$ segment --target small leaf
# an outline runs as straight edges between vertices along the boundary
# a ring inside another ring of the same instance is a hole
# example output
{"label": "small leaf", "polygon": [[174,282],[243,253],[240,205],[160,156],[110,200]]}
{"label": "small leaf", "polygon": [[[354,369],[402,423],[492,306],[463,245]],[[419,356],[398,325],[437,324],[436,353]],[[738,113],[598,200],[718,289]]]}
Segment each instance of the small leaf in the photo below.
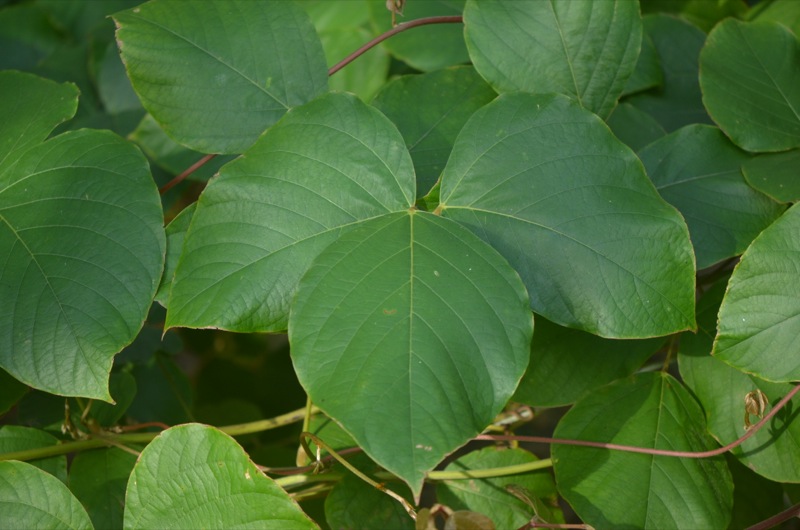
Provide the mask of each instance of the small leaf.
{"label": "small leaf", "polygon": [[687,229],[680,215],[657,194],[635,155],[613,135],[599,118],[562,95],[504,94],[474,114],[460,133],[441,180],[441,214],[459,221],[497,249],[519,273],[531,294],[531,308],[554,322],[606,337],[639,338],[658,336],[694,326],[694,263]]}
{"label": "small leaf", "polygon": [[666,131],[661,126],[652,116],[634,106],[629,103],[619,103],[606,121],[608,126],[617,138],[630,147],[633,151],[638,151],[647,145],[666,135]]}
{"label": "small leaf", "polygon": [[69,480],[71,490],[85,507],[96,528],[121,528],[123,523],[123,510],[128,479],[136,461],[136,456],[117,448],[108,448],[78,453],[71,462]]}
{"label": "small leaf", "polygon": [[0,364],[20,381],[52,393],[109,400],[108,377],[114,355],[133,340],[143,325],[162,272],[165,247],[161,203],[145,159],[136,148],[108,131],[81,130],[60,135],[30,150],[0,178],[0,255],[6,256],[0,273]]}
{"label": "small leaf", "polygon": [[795,205],[758,236],[743,255],[732,276],[719,313],[719,328],[714,344],[713,355],[742,371],[773,382],[790,382],[800,380],[800,356],[796,355],[797,338],[800,334],[800,284],[797,280],[797,272],[800,268],[800,205]]}
{"label": "small leaf", "polygon": [[[6,453],[47,447],[57,445],[59,440],[47,432],[28,427],[12,425],[5,425],[0,428],[0,453]],[[65,455],[41,458],[28,462],[32,465],[52,475],[65,483],[67,482],[67,460]]]}
{"label": "small leaf", "polygon": [[426,194],[436,183],[444,168],[457,135],[470,116],[481,107],[496,97],[495,93],[471,67],[456,67],[427,74],[402,76],[387,83],[371,103],[392,120],[401,132],[412,157],[417,177],[417,189],[419,194]]}
{"label": "small leaf", "polygon": [[756,189],[779,202],[788,203],[800,201],[800,155],[800,149],[785,152],[759,155],[745,162],[742,169],[747,182]]}
{"label": "small leaf", "polygon": [[3,508],[0,512],[0,528],[44,528],[80,530],[93,528],[92,523],[84,508],[63,483],[51,475],[25,462],[13,461],[0,461],[0,504]]}
{"label": "small leaf", "polygon": [[631,76],[626,83],[622,95],[625,96],[648,89],[659,87],[663,84],[663,74],[658,53],[654,44],[651,38],[646,32],[642,32],[642,39],[641,50],[634,70]]}
{"label": "small leaf", "polygon": [[741,254],[758,234],[779,216],[785,208],[751,188],[744,179],[741,169],[751,156],[735,147],[717,128],[704,125],[689,125],[641,149],[639,156],[661,196],[680,211],[686,220],[695,252],[698,269],[703,269],[725,259]]}
{"label": "small leaf", "polygon": [[26,73],[11,71],[1,71],[0,76],[0,121],[3,125],[0,140],[0,175],[6,170],[28,149],[44,141],[56,126],[74,116],[78,103],[78,89],[73,83],[65,83],[61,84]]}
{"label": "small leaf", "polygon": [[[564,523],[563,515],[557,506],[555,482],[548,470],[539,471],[491,478],[447,480],[438,484],[436,489],[438,502],[456,510],[467,510],[480,513],[489,517],[497,528],[504,529],[520,528],[537,516],[537,522]],[[447,465],[444,471],[465,471],[495,468],[532,463],[539,459],[530,452],[518,448],[506,449],[487,447],[467,454]],[[508,491],[508,485],[524,493],[528,500],[542,510],[538,513],[528,504]]]}
{"label": "small leaf", "polygon": [[[374,460],[406,481],[418,498],[424,476],[449,453],[483,430],[508,401],[527,365],[532,326],[526,293],[517,275],[497,253],[460,225],[425,212],[392,213],[366,222],[346,233],[322,252],[301,281],[289,323],[291,354],[299,379],[316,405],[339,422]],[[443,414],[459,421],[442,421]]]}
{"label": "small leaf", "polygon": [[323,50],[313,27],[304,12],[292,2],[276,1],[255,2],[247,0],[155,0],[115,15],[118,43],[129,77],[144,106],[172,138],[189,148],[205,153],[241,153],[254,143],[260,134],[279,119],[289,109],[309,101],[327,91],[327,70]]}
{"label": "small leaf", "polygon": [[537,326],[531,348],[531,361],[513,399],[532,406],[549,407],[568,405],[595,389],[621,378],[629,376],[663,345],[664,339],[630,340],[616,340],[606,339],[581,331],[558,326],[544,319],[537,319]]}
{"label": "small leaf", "polygon": [[770,22],[749,23],[729,19],[719,24],[710,34],[700,56],[700,83],[703,94],[703,101],[713,119],[735,144],[748,151],[782,151],[800,146],[800,44],[794,34],[782,24]]}
{"label": "small leaf", "polygon": [[411,159],[399,133],[387,118],[352,95],[329,94],[291,112],[270,130],[243,156],[222,169],[219,177],[211,182],[200,198],[185,239],[169,299],[166,327],[213,327],[235,331],[278,331],[286,329],[289,308],[299,280],[313,259],[345,229],[363,219],[409,208],[415,200],[414,177]]}
{"label": "small leaf", "polygon": [[[701,459],[685,459],[575,446],[556,445],[551,448],[558,489],[583,521],[598,528],[621,527],[652,528],[725,528],[729,522],[733,498],[733,483],[723,456]],[[713,449],[716,445],[707,433],[702,411],[690,394],[680,383],[666,373],[648,373],[614,383],[596,391],[579,402],[562,418],[554,434],[555,438],[587,440],[650,448],[684,451],[703,451]]]}
{"label": "small leaf", "polygon": [[233,439],[214,428],[197,424],[188,424],[171,428],[163,432],[146,447],[138,459],[129,480],[125,506],[124,528],[252,528],[286,530],[318,528],[280,487],[262,473],[249,459],[246,453]]}
{"label": "small leaf", "polygon": [[[731,443],[745,434],[745,396],[756,389],[765,392],[772,405],[792,389],[792,385],[771,383],[735,369],[710,354],[716,330],[718,309],[726,287],[725,282],[718,282],[698,302],[698,321],[699,329],[697,335],[686,333],[681,336],[678,359],[681,376],[705,408],[709,432],[723,444]],[[782,482],[800,482],[800,462],[796,457],[800,452],[800,422],[791,420],[795,413],[790,402],[772,421],[742,444],[730,451],[736,458],[754,472],[771,480]]]}
{"label": "small leaf", "polygon": [[479,73],[499,92],[523,91],[536,93],[555,92],[576,98],[582,106],[604,118],[609,115],[635,68],[641,45],[642,25],[636,2],[613,0],[599,2],[587,0],[571,0],[567,2],[524,0],[488,2],[469,0],[464,13],[465,36],[472,61]]}
{"label": "small leaf", "polygon": [[177,266],[182,250],[185,237],[196,209],[197,203],[195,202],[183,209],[166,227],[166,242],[167,248],[166,252],[165,267],[158,290],[155,297],[155,301],[159,302],[162,306],[166,307],[167,302]]}
{"label": "small leaf", "polygon": [[704,108],[698,78],[698,63],[700,51],[705,41],[705,33],[690,23],[665,15],[648,15],[643,18],[644,29],[654,43],[659,55],[664,78],[663,86],[655,90],[639,93],[624,100],[653,116],[668,133],[690,124],[697,123],[712,123]]}

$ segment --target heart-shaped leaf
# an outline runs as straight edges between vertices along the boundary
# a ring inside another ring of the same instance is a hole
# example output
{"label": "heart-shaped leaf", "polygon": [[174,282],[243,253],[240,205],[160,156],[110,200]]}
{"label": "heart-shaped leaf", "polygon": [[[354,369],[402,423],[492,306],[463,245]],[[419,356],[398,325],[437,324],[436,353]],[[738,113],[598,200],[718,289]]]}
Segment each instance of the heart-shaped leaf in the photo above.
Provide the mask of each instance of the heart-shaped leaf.
{"label": "heart-shaped leaf", "polygon": [[741,254],[756,236],[782,213],[784,207],[751,188],[742,176],[742,166],[751,157],[733,145],[717,128],[699,124],[687,126],[649,145],[639,152],[639,156],[661,196],[680,211],[686,220],[695,252],[698,269],[703,269],[725,259]]}
{"label": "heart-shaped leaf", "polygon": [[[315,404],[340,423],[375,461],[407,481],[418,499],[424,477],[445,456],[485,428],[507,403],[528,363],[532,324],[526,292],[517,275],[495,251],[458,224],[431,214],[414,210],[387,215],[362,223],[325,249],[302,279],[289,321],[291,352],[298,377]],[[459,420],[447,421],[442,415]]]}
{"label": "heart-shaped leaf", "polygon": [[283,489],[262,473],[248,457],[244,450],[229,436],[214,428],[197,424],[188,424],[171,428],[163,432],[148,445],[141,454],[131,474],[125,500],[124,529],[154,528],[164,529],[199,528],[251,528],[283,530],[302,530],[318,528],[302,511]]}
{"label": "heart-shaped leaf", "polygon": [[0,274],[0,365],[21,381],[48,392],[110,400],[108,377],[114,355],[134,339],[144,322],[160,279],[164,261],[165,241],[160,200],[145,158],[138,149],[108,131],[82,130],[63,134],[27,151],[14,166],[0,177],[0,255],[5,256]]}
{"label": "heart-shaped leaf", "polygon": [[352,95],[329,94],[291,112],[270,130],[242,157],[224,167],[201,196],[187,232],[168,303],[167,326],[214,327],[237,331],[276,331],[286,329],[289,307],[298,281],[317,254],[335,239],[345,227],[364,219],[409,208],[415,200],[414,175],[411,158],[399,133],[387,118]]}
{"label": "heart-shaped leaf", "polygon": [[49,474],[25,462],[13,461],[0,461],[0,527],[5,528],[54,528],[74,530],[94,529],[90,519],[84,508],[61,481]]}
{"label": "heart-shaped leaf", "polygon": [[694,326],[694,261],[686,227],[680,215],[658,195],[633,152],[613,136],[601,119],[562,95],[504,94],[475,113],[460,133],[441,181],[441,207],[444,215],[461,222],[503,254],[522,277],[530,293],[532,310],[559,324],[580,328],[601,336],[627,338],[659,336]]}
{"label": "heart-shaped leaf", "polygon": [[772,22],[743,22],[733,19],[728,19],[719,24],[709,35],[700,57],[700,84],[703,94],[703,101],[713,119],[735,144],[749,151],[782,151],[800,146],[800,43],[795,35],[783,25]]}
{"label": "heart-shaped leaf", "polygon": [[728,290],[720,308],[718,333],[715,340],[713,354],[733,366],[743,371],[774,382],[788,382],[800,380],[800,358],[797,354],[797,341],[800,334],[800,284],[797,280],[797,272],[800,268],[800,205],[795,205],[784,213],[779,219],[757,237],[743,255],[730,280]]}
{"label": "heart-shaped leaf", "polygon": [[[733,496],[733,485],[724,457],[688,459],[556,444],[551,451],[559,490],[583,521],[598,528],[725,528],[730,518]],[[702,411],[691,395],[678,381],[664,373],[649,373],[614,383],[596,391],[579,402],[562,418],[554,434],[555,438],[588,440],[641,447],[682,451],[703,451],[713,449],[716,444],[707,433]]]}
{"label": "heart-shaped leaf", "polygon": [[128,75],[144,106],[174,140],[195,150],[206,153],[240,153],[252,145],[261,133],[279,119],[288,109],[310,101],[327,90],[327,67],[321,44],[306,14],[292,2],[273,0],[255,2],[248,0],[154,0],[115,15],[118,42]]}
{"label": "heart-shaped leaf", "polygon": [[0,174],[17,160],[25,150],[43,141],[57,125],[71,118],[76,113],[78,102],[78,89],[73,83],[60,84],[30,74],[13,71],[1,71],[0,76],[0,121],[3,125],[0,135]]}
{"label": "heart-shaped leaf", "polygon": [[637,3],[623,0],[607,0],[599,2],[588,0],[571,0],[567,2],[524,0],[486,2],[477,0],[468,0],[464,14],[465,36],[472,61],[479,73],[498,91],[556,92],[574,97],[586,108],[605,118],[609,115],[635,68],[641,45],[642,25]]}

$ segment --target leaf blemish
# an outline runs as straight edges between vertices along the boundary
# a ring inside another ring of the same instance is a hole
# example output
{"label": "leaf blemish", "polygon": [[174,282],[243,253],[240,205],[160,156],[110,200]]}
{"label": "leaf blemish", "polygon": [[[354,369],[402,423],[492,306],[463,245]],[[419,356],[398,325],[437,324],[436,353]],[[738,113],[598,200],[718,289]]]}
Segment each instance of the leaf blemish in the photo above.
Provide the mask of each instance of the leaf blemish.
{"label": "leaf blemish", "polygon": [[393,315],[397,313],[397,310],[395,309],[385,309],[384,307],[383,312],[386,315]]}

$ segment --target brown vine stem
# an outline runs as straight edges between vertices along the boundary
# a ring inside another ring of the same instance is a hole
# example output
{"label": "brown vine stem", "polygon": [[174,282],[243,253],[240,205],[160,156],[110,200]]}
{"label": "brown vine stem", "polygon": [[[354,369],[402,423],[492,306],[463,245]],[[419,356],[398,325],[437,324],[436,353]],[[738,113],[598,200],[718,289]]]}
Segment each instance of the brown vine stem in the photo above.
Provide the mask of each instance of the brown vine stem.
{"label": "brown vine stem", "polygon": [[797,385],[773,407],[771,411],[741,437],[735,441],[722,447],[713,450],[693,452],[689,451],[678,451],[655,449],[600,442],[532,436],[500,435],[479,435],[474,439],[481,440],[506,441],[518,441],[536,443],[580,446],[614,450],[660,456],[687,458],[708,458],[723,454],[740,445],[750,438],[778,413],[800,390],[800,385]]}
{"label": "brown vine stem", "polygon": [[[405,23],[399,24],[390,30],[374,38],[333,66],[328,71],[328,76],[331,76],[352,62],[367,51],[394,35],[412,28],[432,24],[455,23],[463,23],[463,16],[437,16],[418,19]],[[180,183],[192,173],[201,167],[216,156],[215,154],[208,154],[203,157],[194,164],[159,189],[160,194],[164,194],[170,189]]]}
{"label": "brown vine stem", "polygon": [[747,530],[766,530],[776,526],[795,517],[800,517],[800,502],[787,509],[767,519],[747,528]]}

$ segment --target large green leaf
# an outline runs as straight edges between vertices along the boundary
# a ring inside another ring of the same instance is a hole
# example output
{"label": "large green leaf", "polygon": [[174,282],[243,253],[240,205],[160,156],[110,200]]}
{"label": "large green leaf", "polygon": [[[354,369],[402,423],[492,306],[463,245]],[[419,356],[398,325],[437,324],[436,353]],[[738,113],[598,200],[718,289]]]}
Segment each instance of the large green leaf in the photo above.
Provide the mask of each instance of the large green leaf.
{"label": "large green leaf", "polygon": [[168,304],[167,326],[214,327],[238,331],[272,331],[286,329],[289,307],[298,281],[314,257],[337,237],[345,227],[363,219],[409,208],[415,200],[414,175],[411,158],[398,131],[387,118],[352,95],[329,94],[291,112],[263,136],[244,156],[223,168],[201,196],[185,239]]}
{"label": "large green leaf", "polygon": [[664,77],[663,86],[657,89],[636,94],[624,100],[652,115],[668,133],[691,123],[712,123],[703,105],[698,78],[698,65],[700,51],[703,46],[706,36],[701,30],[689,23],[673,17],[664,15],[649,15],[642,18],[645,30],[653,41],[658,52]]}
{"label": "large green leaf", "polygon": [[[559,490],[583,521],[598,528],[725,528],[730,518],[733,496],[733,483],[723,456],[705,459],[686,459],[556,444],[551,451]],[[684,451],[703,451],[715,448],[715,443],[707,433],[702,411],[690,394],[680,383],[666,373],[650,373],[617,382],[593,393],[577,403],[561,420],[554,434],[555,438],[588,440],[650,448]]]}
{"label": "large green leaf", "polygon": [[183,243],[195,211],[197,203],[195,202],[183,209],[167,226],[165,231],[166,235],[166,242],[167,246],[164,271],[155,298],[157,302],[166,307],[174,276],[181,253],[183,247]]}
{"label": "large green leaf", "polygon": [[749,151],[782,151],[800,146],[800,43],[792,32],[783,25],[772,22],[747,23],[730,19],[721,23],[710,33],[700,56],[700,84],[703,94],[703,101],[710,115],[725,133],[740,147]]}
{"label": "large green leaf", "polygon": [[[485,428],[507,403],[526,367],[532,330],[532,319],[525,290],[517,275],[497,253],[460,225],[431,214],[413,211],[386,215],[346,232],[320,255],[301,281],[289,323],[291,352],[297,374],[315,404],[340,423],[374,460],[407,481],[418,499],[425,473],[434,467],[443,457]],[[443,417],[458,418],[458,421],[442,421]]]}
{"label": "large green leaf", "polygon": [[800,10],[797,5],[796,0],[773,0],[773,1],[758,4],[757,8],[749,12],[755,17],[751,20],[764,21],[771,21],[780,23],[790,28],[797,35],[800,31]]}
{"label": "large green leaf", "polygon": [[[402,33],[384,41],[383,46],[394,56],[416,69],[427,72],[458,64],[468,63],[470,60],[464,40],[463,28],[461,24],[436,24]],[[408,2],[404,2],[403,15],[396,17],[396,23],[409,22],[416,19],[438,16],[456,16],[462,14],[465,0],[415,0]],[[391,29],[392,18],[385,0],[368,0],[373,26],[377,34]]]}
{"label": "large green leaf", "polygon": [[[709,432],[723,444],[731,443],[745,434],[745,395],[755,390],[761,390],[773,404],[791,390],[792,384],[771,383],[735,369],[710,355],[716,330],[718,309],[726,287],[725,282],[720,282],[707,292],[698,303],[698,334],[682,334],[678,359],[681,375],[705,409]],[[800,461],[797,457],[800,452],[800,421],[790,421],[793,415],[791,408],[787,407],[770,423],[741,445],[732,450],[732,454],[751,470],[772,480],[783,482],[800,482]],[[757,417],[751,416],[751,422],[757,421]]]}
{"label": "large green leaf", "polygon": [[[437,485],[437,501],[454,510],[467,510],[480,513],[489,517],[498,529],[522,528],[536,516],[537,522],[556,523],[564,523],[563,515],[558,507],[555,484],[549,470],[542,470],[533,472],[489,478],[446,480]],[[471,452],[450,463],[445,470],[466,472],[478,470],[534,463],[539,459],[528,451],[518,448],[487,447],[480,450]],[[525,496],[535,508],[508,490],[508,486],[513,486],[517,492]]]}
{"label": "large green leaf", "polygon": [[608,126],[619,139],[633,150],[637,151],[667,134],[659,123],[649,114],[628,103],[623,102],[617,105],[612,113],[606,121]]}
{"label": "large green leaf", "polygon": [[479,73],[498,91],[556,92],[577,98],[581,105],[605,118],[609,115],[635,68],[641,45],[642,25],[637,2],[624,0],[572,0],[564,2],[534,0],[490,1],[469,0],[464,12],[465,34],[471,59]]}
{"label": "large green leaf", "polygon": [[637,157],[609,131],[599,118],[562,95],[504,94],[474,114],[461,131],[442,177],[440,206],[444,215],[461,222],[500,251],[518,271],[529,289],[532,309],[558,324],[580,328],[600,336],[630,338],[662,335],[694,326],[694,262],[686,226],[678,213],[658,196]]}
{"label": "large green leaf", "polygon": [[779,202],[788,203],[800,201],[800,148],[790,151],[759,155],[745,162],[742,168],[745,178],[751,186]]}
{"label": "large green leaf", "polygon": [[800,283],[796,280],[800,267],[800,205],[795,205],[756,238],[744,254],[731,279],[719,313],[719,326],[713,349],[714,355],[740,370],[774,382],[800,381],[800,357],[797,353],[797,341],[800,334]]}
{"label": "large green leaf", "polygon": [[698,269],[703,269],[715,263],[742,253],[756,236],[782,213],[784,207],[749,186],[742,175],[742,166],[751,157],[733,145],[717,128],[704,125],[689,125],[641,149],[639,156],[661,196],[680,211],[686,220],[695,252]]}
{"label": "large green leaf", "polygon": [[125,501],[124,528],[138,529],[151,528],[165,529],[200,528],[249,528],[286,530],[318,528],[283,490],[256,467],[241,447],[231,437],[211,427],[197,424],[187,424],[164,431],[146,447],[139,458],[130,477]]}
{"label": "large green leaf", "polygon": [[470,116],[477,110],[494,98],[496,94],[471,67],[456,67],[427,74],[403,76],[388,83],[376,96],[372,103],[396,124],[404,138],[413,160],[417,178],[417,190],[422,195],[428,192],[437,181],[446,163],[457,135]]}
{"label": "large green leaf", "polygon": [[[0,453],[3,453],[42,448],[57,445],[60,441],[49,433],[33,428],[15,425],[5,425],[0,428]],[[67,482],[67,462],[65,454],[51,457],[32,460],[30,464],[49,473],[65,483]]]}
{"label": "large green leaf", "polygon": [[536,331],[531,347],[531,361],[514,396],[513,400],[539,407],[552,407],[570,404],[589,392],[617,379],[629,376],[663,345],[664,339],[628,340],[618,340],[606,339],[581,331],[558,326],[544,319],[537,319]]}
{"label": "large green leaf", "polygon": [[96,528],[104,529],[121,528],[123,523],[123,510],[128,479],[136,461],[136,456],[117,448],[109,448],[78,453],[71,463],[69,477],[71,490],[84,506]]}
{"label": "large green leaf", "polygon": [[77,110],[78,98],[78,89],[73,83],[65,83],[61,84],[29,74],[11,71],[1,71],[0,76],[0,121],[3,125],[0,134],[0,175],[19,158],[25,150],[43,141],[56,126],[72,117]]}
{"label": "large green leaf", "polygon": [[58,136],[30,150],[0,178],[0,255],[5,256],[0,276],[0,365],[21,381],[52,393],[110,399],[107,384],[113,356],[134,339],[143,323],[157,288],[164,262],[165,241],[160,200],[145,159],[136,148],[108,131],[81,130]]}
{"label": "large green leaf", "polygon": [[628,79],[625,85],[622,95],[629,95],[644,90],[661,86],[663,83],[663,74],[658,53],[651,38],[646,32],[642,32],[642,37],[641,50],[634,71]]}
{"label": "large green leaf", "polygon": [[84,508],[63,483],[51,475],[25,462],[11,461],[1,461],[0,466],[0,528],[50,529],[92,529],[93,526]]}
{"label": "large green leaf", "polygon": [[706,0],[645,0],[641,5],[643,13],[669,13],[684,19],[706,32],[710,31],[717,22],[728,17],[741,17],[747,12],[748,6],[746,0],[715,0],[710,2]]}
{"label": "large green leaf", "polygon": [[144,106],[171,137],[183,145],[205,153],[240,153],[252,145],[261,133],[275,122],[290,108],[306,103],[327,90],[327,68],[321,44],[306,14],[292,2],[276,0],[154,0],[115,15],[118,43],[129,77]]}

